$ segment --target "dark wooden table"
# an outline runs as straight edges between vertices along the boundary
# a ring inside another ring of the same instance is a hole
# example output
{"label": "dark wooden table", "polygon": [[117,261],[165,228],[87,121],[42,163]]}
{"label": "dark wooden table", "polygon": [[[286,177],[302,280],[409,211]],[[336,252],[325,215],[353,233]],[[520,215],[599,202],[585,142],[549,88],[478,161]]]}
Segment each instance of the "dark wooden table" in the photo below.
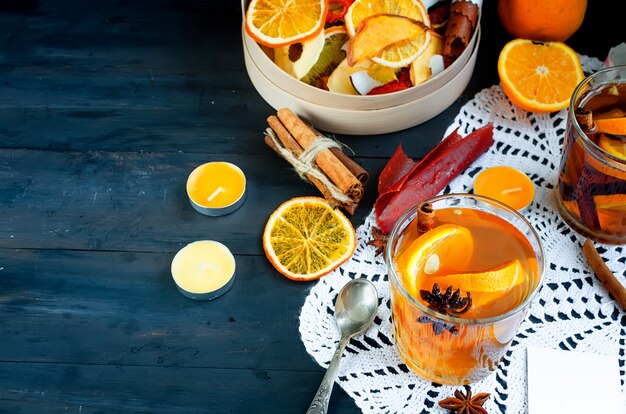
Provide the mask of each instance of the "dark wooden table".
{"label": "dark wooden table", "polygon": [[[146,412],[171,413],[221,412],[248,413],[305,412],[324,372],[307,354],[298,335],[298,315],[311,284],[291,282],[277,273],[264,257],[260,240],[266,218],[282,202],[294,196],[317,194],[314,188],[303,183],[288,166],[262,143],[266,117],[273,111],[254,90],[245,71],[242,54],[240,5],[236,0],[214,1],[171,0],[90,2],[86,1],[0,0],[0,413],[105,413]],[[373,174],[364,200],[352,220],[357,227],[373,206],[378,173],[400,142],[411,157],[420,158],[439,140],[462,104],[480,90],[497,82],[496,61],[501,46],[510,39],[499,25],[495,2],[484,2],[483,37],[475,74],[463,95],[447,111],[421,126],[382,137],[339,137],[356,152],[357,160]],[[183,297],[176,289],[168,269],[175,253],[187,243],[203,239],[221,240],[236,254],[238,273],[233,289],[218,300],[200,303]],[[210,219],[192,210],[185,194],[185,178],[196,165],[213,160],[225,160],[238,164],[248,176],[248,197],[242,209],[228,216]],[[602,25],[605,35],[609,16],[596,4],[591,4],[584,27],[568,43],[582,53],[605,58],[608,48],[624,38],[595,35]],[[330,412],[358,412],[354,402],[336,386]]]}

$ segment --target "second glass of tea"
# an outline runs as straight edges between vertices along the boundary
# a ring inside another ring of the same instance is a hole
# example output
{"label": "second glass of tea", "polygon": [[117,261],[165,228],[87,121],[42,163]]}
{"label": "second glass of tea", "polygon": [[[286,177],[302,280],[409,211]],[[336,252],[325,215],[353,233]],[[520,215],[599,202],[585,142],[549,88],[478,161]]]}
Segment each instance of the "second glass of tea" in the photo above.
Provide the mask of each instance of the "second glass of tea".
{"label": "second glass of tea", "polygon": [[542,282],[544,261],[540,239],[532,227],[516,210],[490,198],[467,194],[451,194],[428,199],[434,213],[428,215],[428,225],[426,230],[422,224],[423,212],[414,207],[400,219],[390,235],[386,250],[386,261],[389,272],[393,326],[396,344],[402,358],[411,369],[428,380],[443,384],[458,385],[471,383],[482,379],[495,370],[526,315],[532,300],[536,295]]}
{"label": "second glass of tea", "polygon": [[626,66],[616,66],[599,71],[583,80],[574,91],[568,110],[568,119],[557,190],[557,204],[562,217],[575,230],[582,235],[604,243],[619,244],[626,244]]}

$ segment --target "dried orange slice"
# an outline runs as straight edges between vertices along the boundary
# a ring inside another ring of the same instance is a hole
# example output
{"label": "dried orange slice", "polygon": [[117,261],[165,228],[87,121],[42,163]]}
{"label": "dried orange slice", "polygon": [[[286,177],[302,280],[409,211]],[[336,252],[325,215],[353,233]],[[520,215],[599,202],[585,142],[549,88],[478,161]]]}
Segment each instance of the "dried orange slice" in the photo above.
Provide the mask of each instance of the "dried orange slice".
{"label": "dried orange slice", "polygon": [[522,39],[515,39],[506,44],[500,54],[498,62],[498,71],[504,92],[514,104],[525,110],[538,113],[558,111],[567,107],[574,90],[584,76],[578,55],[564,43],[558,42],[545,43]]}
{"label": "dried orange slice", "polygon": [[324,199],[317,197],[298,197],[287,201],[277,208],[268,219],[263,236],[263,247],[268,259],[277,270],[288,278],[299,281],[307,281],[316,279],[328,273],[346,261],[354,252],[356,245],[356,237],[354,228],[348,219],[340,212],[332,208]]}
{"label": "dried orange slice", "polygon": [[471,232],[465,227],[454,224],[442,224],[427,232],[412,242],[398,257],[396,264],[405,282],[405,286],[411,295],[417,298],[421,283],[420,279],[427,277],[430,281],[431,277],[437,279],[441,276],[466,269],[472,258],[474,242]]}
{"label": "dried orange slice", "polygon": [[348,62],[350,67],[359,62],[371,58],[387,48],[396,46],[400,42],[417,41],[421,38],[421,42],[425,43],[428,34],[427,29],[421,22],[402,16],[383,14],[377,14],[364,19],[354,37],[352,37],[347,46],[347,52]]}
{"label": "dried orange slice", "polygon": [[279,47],[307,40],[317,35],[323,28],[328,7],[328,0],[293,0],[289,1],[277,0],[252,0],[248,7],[245,18],[245,27],[249,35],[259,43],[271,47]]}
{"label": "dried orange slice", "polygon": [[[420,0],[387,0],[383,1],[363,0],[356,0],[351,6],[344,18],[347,31],[352,38],[355,35],[361,24],[367,17],[379,14],[389,14],[411,18],[424,24],[425,26],[430,27],[430,22],[426,8]],[[372,58],[372,61],[384,66],[393,67],[401,67],[408,66],[425,48],[429,39],[427,38],[425,42],[419,37],[416,39],[407,41],[387,48],[379,55]],[[428,31],[426,36],[429,37]]]}

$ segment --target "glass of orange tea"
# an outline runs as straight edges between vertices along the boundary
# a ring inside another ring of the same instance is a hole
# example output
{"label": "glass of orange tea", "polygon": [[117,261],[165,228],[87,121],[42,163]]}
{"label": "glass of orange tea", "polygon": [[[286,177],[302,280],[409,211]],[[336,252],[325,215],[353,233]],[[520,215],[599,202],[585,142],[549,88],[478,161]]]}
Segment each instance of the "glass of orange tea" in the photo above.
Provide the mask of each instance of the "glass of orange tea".
{"label": "glass of orange tea", "polygon": [[614,244],[626,244],[626,66],[617,66],[602,70],[588,77],[580,83],[574,92],[569,105],[566,132],[557,191],[557,204],[562,217],[577,232],[596,241]]}
{"label": "glass of orange tea", "polygon": [[468,194],[453,194],[435,197],[427,201],[433,212],[425,215],[421,205],[414,207],[399,220],[389,237],[386,249],[386,261],[389,273],[394,336],[399,353],[408,366],[425,379],[442,384],[459,385],[478,381],[494,371],[516,333],[541,285],[543,275],[544,257],[539,237],[530,224],[515,210],[504,204],[486,197]]}

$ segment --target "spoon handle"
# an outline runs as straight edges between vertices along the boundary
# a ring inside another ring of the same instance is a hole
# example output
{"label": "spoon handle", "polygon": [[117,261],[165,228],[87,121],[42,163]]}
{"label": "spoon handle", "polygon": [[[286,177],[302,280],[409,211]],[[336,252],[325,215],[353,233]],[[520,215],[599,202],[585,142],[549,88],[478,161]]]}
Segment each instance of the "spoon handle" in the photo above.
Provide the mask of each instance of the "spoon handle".
{"label": "spoon handle", "polygon": [[342,336],[337,349],[334,354],[332,359],[319,387],[306,413],[307,414],[325,414],[327,411],[331,393],[333,388],[334,382],[345,347],[349,341],[350,337],[348,336]]}

